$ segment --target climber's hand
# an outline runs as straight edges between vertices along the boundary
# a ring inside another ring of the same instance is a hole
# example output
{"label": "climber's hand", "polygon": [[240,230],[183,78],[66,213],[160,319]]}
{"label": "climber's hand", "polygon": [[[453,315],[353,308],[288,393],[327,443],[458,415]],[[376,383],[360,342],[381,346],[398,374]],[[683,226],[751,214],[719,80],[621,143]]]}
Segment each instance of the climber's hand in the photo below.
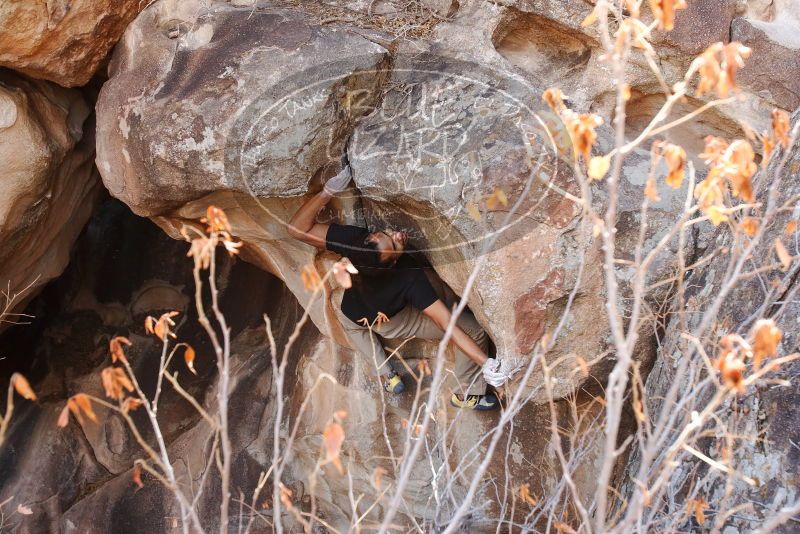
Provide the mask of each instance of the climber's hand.
{"label": "climber's hand", "polygon": [[505,384],[506,378],[501,371],[501,362],[493,358],[488,358],[482,367],[483,376],[486,383],[496,388],[501,387]]}
{"label": "climber's hand", "polygon": [[338,174],[328,180],[324,185],[325,192],[332,196],[345,190],[347,187],[352,177],[351,169],[349,165],[346,165]]}
{"label": "climber's hand", "polygon": [[499,359],[489,358],[484,364],[482,369],[484,380],[490,385],[496,388],[504,386],[506,382],[512,378],[522,367],[524,362],[520,359],[509,355]]}

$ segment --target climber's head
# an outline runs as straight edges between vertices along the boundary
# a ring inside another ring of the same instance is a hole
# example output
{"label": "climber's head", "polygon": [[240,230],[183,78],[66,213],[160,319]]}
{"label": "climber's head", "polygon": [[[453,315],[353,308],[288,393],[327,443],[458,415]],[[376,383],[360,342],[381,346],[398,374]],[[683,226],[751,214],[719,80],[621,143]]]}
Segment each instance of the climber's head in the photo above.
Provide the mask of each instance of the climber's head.
{"label": "climber's head", "polygon": [[378,255],[378,260],[382,266],[391,266],[401,257],[407,244],[408,239],[407,232],[387,229],[370,233],[365,240],[365,246],[370,249],[375,250]]}

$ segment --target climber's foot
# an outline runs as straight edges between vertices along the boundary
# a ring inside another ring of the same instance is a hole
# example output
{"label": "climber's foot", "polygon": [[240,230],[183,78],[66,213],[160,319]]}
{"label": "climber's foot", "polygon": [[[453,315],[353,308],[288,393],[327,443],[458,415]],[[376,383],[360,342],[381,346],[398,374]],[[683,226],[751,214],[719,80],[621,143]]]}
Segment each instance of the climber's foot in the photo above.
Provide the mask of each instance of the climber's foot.
{"label": "climber's foot", "polygon": [[384,390],[390,393],[397,394],[402,393],[405,389],[405,385],[400,376],[394,371],[384,379]]}
{"label": "climber's foot", "polygon": [[481,411],[485,411],[497,409],[500,405],[499,401],[495,395],[491,393],[489,393],[482,395],[467,395],[462,399],[457,394],[453,394],[450,400],[451,405],[459,408],[476,410]]}

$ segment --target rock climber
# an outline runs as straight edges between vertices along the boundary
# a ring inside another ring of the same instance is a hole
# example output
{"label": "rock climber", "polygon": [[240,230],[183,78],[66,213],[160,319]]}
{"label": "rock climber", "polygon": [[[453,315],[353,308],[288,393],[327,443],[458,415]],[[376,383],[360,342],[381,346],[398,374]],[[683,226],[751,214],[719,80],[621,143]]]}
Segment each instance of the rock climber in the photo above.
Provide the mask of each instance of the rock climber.
{"label": "rock climber", "polygon": [[[387,392],[397,394],[404,391],[405,385],[387,356],[380,339],[415,338],[434,340],[442,339],[452,313],[437,295],[422,269],[406,250],[408,239],[406,232],[388,229],[371,232],[365,228],[347,225],[317,223],[316,217],[335,195],[344,191],[351,180],[351,168],[346,164],[343,170],[325,183],[323,190],[306,201],[289,221],[288,232],[294,238],[320,249],[326,249],[348,258],[360,271],[353,278],[352,287],[345,289],[341,303],[341,311],[347,319],[342,321],[347,336],[354,348],[369,360],[374,360]],[[487,391],[487,383],[500,391],[509,377],[509,370],[496,359],[487,357],[488,338],[472,314],[465,311],[458,318],[451,340],[456,349],[455,373],[459,390],[453,393],[449,402],[456,407],[477,410],[492,410],[499,406],[497,395]]]}

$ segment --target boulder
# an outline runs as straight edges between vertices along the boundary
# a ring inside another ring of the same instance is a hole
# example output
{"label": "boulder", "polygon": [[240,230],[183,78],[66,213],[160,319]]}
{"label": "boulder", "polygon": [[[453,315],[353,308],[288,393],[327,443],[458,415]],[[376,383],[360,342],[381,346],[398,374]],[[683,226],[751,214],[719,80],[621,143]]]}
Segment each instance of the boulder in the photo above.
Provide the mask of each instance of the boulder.
{"label": "boulder", "polygon": [[737,77],[740,84],[749,91],[757,94],[777,107],[791,111],[800,106],[800,79],[787,73],[796,73],[800,67],[800,37],[797,28],[800,22],[789,13],[771,22],[739,18],[734,19],[731,28],[731,39],[741,42],[752,49],[752,55]]}
{"label": "boulder", "polygon": [[0,232],[4,244],[0,251],[0,284],[14,292],[28,288],[12,308],[19,313],[28,298],[47,282],[61,274],[69,259],[70,250],[91,213],[100,188],[99,177],[93,163],[94,147],[93,120],[89,117],[91,109],[80,92],[59,87],[49,82],[26,79],[7,70],[0,70],[0,157],[4,170],[0,183]]}
{"label": "boulder", "polygon": [[142,0],[59,0],[44,2],[12,1],[0,5],[0,66],[8,67],[32,77],[49,80],[66,87],[75,87],[85,85],[95,73],[128,24],[146,3]]}

